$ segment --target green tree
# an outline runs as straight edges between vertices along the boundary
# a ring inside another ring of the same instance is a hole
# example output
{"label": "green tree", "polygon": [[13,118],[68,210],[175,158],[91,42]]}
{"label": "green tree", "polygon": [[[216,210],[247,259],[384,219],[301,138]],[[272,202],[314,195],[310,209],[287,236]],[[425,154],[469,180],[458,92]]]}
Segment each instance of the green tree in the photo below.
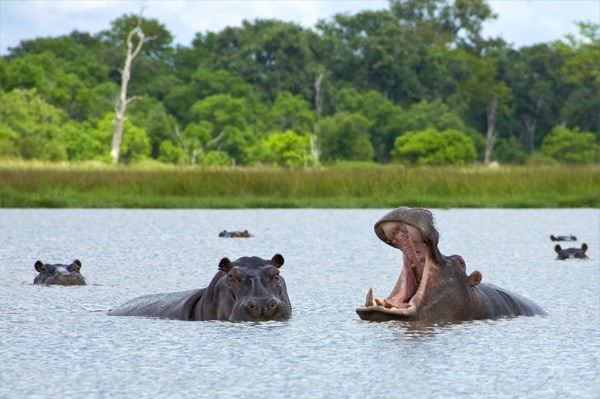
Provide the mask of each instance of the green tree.
{"label": "green tree", "polygon": [[565,41],[560,41],[553,43],[564,60],[564,65],[561,70],[566,76],[567,82],[574,85],[574,89],[569,95],[561,112],[562,121],[569,126],[578,127],[585,131],[595,131],[600,140],[600,96],[600,24],[586,23],[578,23],[579,35],[567,35]]}
{"label": "green tree", "polygon": [[316,120],[316,116],[314,111],[310,109],[309,103],[300,96],[295,96],[288,92],[284,91],[277,94],[277,96],[272,106],[271,113],[273,121],[272,126],[276,129],[283,132],[289,130],[297,132],[306,133],[310,132],[313,127]]}
{"label": "green tree", "polygon": [[473,162],[476,157],[475,147],[471,139],[465,134],[456,130],[446,130],[441,132],[435,129],[431,128],[423,131],[407,133],[397,138],[395,142],[395,146],[392,154],[395,160],[412,164],[431,165],[468,164]]}
{"label": "green tree", "polygon": [[324,118],[321,123],[321,134],[320,138],[321,148],[321,156],[324,161],[339,161],[343,160],[364,161],[371,161],[375,154],[373,147],[369,139],[369,133],[370,123],[368,119],[361,114],[340,112],[331,117]]}
{"label": "green tree", "polygon": [[555,126],[552,130],[544,139],[540,148],[542,154],[563,162],[580,164],[591,163],[596,163],[600,161],[600,147],[597,143],[593,133],[585,133],[581,132],[577,129],[571,130],[562,126]]}
{"label": "green tree", "polygon": [[[64,146],[59,142],[55,140],[59,135],[61,130],[67,119],[66,114],[61,110],[47,103],[40,97],[35,89],[15,89],[8,93],[0,91],[0,128],[3,132],[5,147],[10,143],[18,145],[18,154],[25,159],[61,160],[66,159],[66,152]],[[13,152],[14,148],[8,152]]]}
{"label": "green tree", "polygon": [[250,152],[249,158],[251,162],[258,163],[262,163],[274,166],[284,166],[294,168],[307,167],[312,161],[310,151],[310,137],[308,134],[300,135],[290,130],[283,132],[274,132],[254,145]]}
{"label": "green tree", "polygon": [[367,118],[370,124],[369,133],[370,140],[373,147],[376,152],[376,158],[378,162],[385,162],[389,161],[389,155],[396,137],[406,130],[406,121],[408,114],[399,106],[394,105],[392,101],[386,98],[379,92],[372,90],[363,93],[359,92],[354,88],[345,88],[338,91],[335,96],[335,103],[337,112],[343,112],[360,114]]}
{"label": "green tree", "polygon": [[253,22],[243,21],[242,27],[238,28],[229,27],[218,33],[210,42],[211,62],[215,67],[225,69],[240,77],[246,82],[260,88],[268,100],[273,101],[279,91],[288,91],[295,95],[300,95],[308,101],[314,97],[314,89],[311,83],[314,79],[317,66],[311,44],[314,39],[314,33],[296,24],[283,22],[275,20],[262,20],[258,19]]}
{"label": "green tree", "polygon": [[[150,158],[151,150],[151,144],[145,130],[139,127],[135,126],[131,120],[125,120],[123,128],[123,140],[121,144],[121,161],[125,163],[133,163],[148,159]],[[95,159],[107,162],[112,162],[112,157],[110,153],[112,140],[112,133],[115,115],[114,113],[109,113],[99,120],[95,126],[90,128],[89,133],[92,138],[100,143],[102,149],[101,152],[96,154]]]}

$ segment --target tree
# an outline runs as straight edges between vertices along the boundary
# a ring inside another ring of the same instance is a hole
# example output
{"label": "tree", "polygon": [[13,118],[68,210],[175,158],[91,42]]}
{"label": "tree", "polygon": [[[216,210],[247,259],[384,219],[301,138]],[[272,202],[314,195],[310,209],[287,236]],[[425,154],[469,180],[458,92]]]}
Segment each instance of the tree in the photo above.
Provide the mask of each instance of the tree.
{"label": "tree", "polygon": [[593,133],[585,133],[581,132],[577,129],[571,130],[562,126],[555,126],[552,130],[544,139],[540,148],[540,152],[545,155],[557,160],[569,163],[594,163],[600,162],[600,146],[597,144]]}
{"label": "tree", "polygon": [[67,120],[67,116],[63,111],[44,101],[35,89],[24,90],[19,88],[7,93],[0,91],[0,128],[3,138],[3,146],[7,152],[13,154],[17,145],[19,156],[26,159],[59,160],[65,160],[67,157],[64,145],[56,139]]}
{"label": "tree", "polygon": [[[127,105],[139,97],[134,96],[132,97],[127,97],[127,91],[128,85],[131,75],[131,65],[133,60],[138,55],[146,41],[153,40],[153,37],[146,37],[141,29],[142,23],[142,17],[140,12],[136,27],[131,30],[127,36],[126,43],[127,48],[125,62],[121,74],[121,87],[120,94],[117,100],[114,125],[114,132],[111,150],[111,155],[115,164],[119,162],[120,158],[121,144],[123,132],[123,127],[125,120],[125,114]],[[137,44],[134,45],[133,40],[134,36],[138,36]]]}
{"label": "tree", "polygon": [[407,119],[414,114],[405,111],[378,92],[374,90],[370,90],[366,92],[359,92],[354,88],[344,88],[337,92],[335,98],[335,105],[337,112],[344,112],[360,114],[367,118],[370,124],[369,133],[369,137],[372,145],[376,153],[376,160],[380,162],[385,162],[389,161],[391,150],[396,137],[409,129]]}
{"label": "tree", "polygon": [[323,118],[321,125],[321,154],[323,159],[327,161],[354,160],[352,161],[372,161],[375,152],[370,142],[368,133],[370,126],[369,120],[362,115],[357,113],[350,113],[340,112],[331,117]]}
{"label": "tree", "polygon": [[464,133],[454,130],[446,130],[441,132],[435,129],[431,128],[423,131],[406,133],[396,139],[394,149],[392,153],[394,159],[412,164],[429,165],[468,164],[475,160],[476,156],[475,146],[470,138]]}
{"label": "tree", "polygon": [[555,45],[558,51],[564,59],[564,65],[561,70],[566,76],[567,82],[575,86],[561,111],[562,122],[570,126],[577,126],[584,130],[595,131],[600,138],[600,114],[598,110],[600,106],[600,24],[586,23],[578,23],[579,35],[567,35],[566,40],[556,42]]}
{"label": "tree", "polygon": [[306,134],[302,135],[297,134],[291,130],[287,130],[283,132],[275,132],[258,142],[250,152],[250,161],[256,163],[263,163],[274,166],[283,166],[293,168],[305,167],[311,162],[310,147],[310,136]]}

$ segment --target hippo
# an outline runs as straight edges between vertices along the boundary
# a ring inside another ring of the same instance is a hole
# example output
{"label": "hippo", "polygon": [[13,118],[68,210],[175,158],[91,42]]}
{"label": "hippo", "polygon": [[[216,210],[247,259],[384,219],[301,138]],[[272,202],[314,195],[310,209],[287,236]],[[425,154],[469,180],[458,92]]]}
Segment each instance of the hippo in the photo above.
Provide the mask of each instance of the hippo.
{"label": "hippo", "polygon": [[108,312],[111,316],[142,316],[169,319],[203,321],[213,320],[232,321],[266,321],[270,320],[281,321],[289,319],[293,313],[284,278],[280,274],[280,269],[284,262],[283,255],[275,254],[272,259],[266,260],[259,257],[242,257],[232,262],[226,257],[219,262],[218,271],[206,288],[185,291],[147,295],[136,298]]}
{"label": "hippo", "polygon": [[34,269],[40,273],[34,278],[34,284],[47,285],[86,285],[85,279],[80,272],[82,265],[80,261],[76,259],[70,265],[60,264],[46,264],[39,260],[35,262]]}
{"label": "hippo", "polygon": [[223,231],[219,233],[219,237],[241,238],[244,238],[251,237],[250,233],[246,230],[240,231],[231,231],[223,230]]}
{"label": "hippo", "polygon": [[550,235],[551,242],[552,241],[577,241],[577,237],[573,235],[567,235],[569,236],[564,235],[558,236]]}
{"label": "hippo", "polygon": [[555,252],[558,254],[556,260],[575,259],[587,259],[588,257],[586,254],[588,247],[586,243],[583,243],[581,248],[568,248],[562,249],[560,245],[557,244],[555,247]]}
{"label": "hippo", "polygon": [[382,300],[374,299],[372,289],[369,290],[364,306],[358,307],[356,311],[361,319],[371,321],[383,321],[396,320],[430,322],[454,322],[526,315],[546,315],[545,311],[531,300],[494,285],[481,283],[482,275],[478,270],[467,276],[465,260],[459,255],[444,256],[438,248],[439,234],[435,227],[432,212],[422,208],[400,207],[389,212],[376,222],[374,227],[376,235],[387,244],[402,251],[403,255],[403,268],[396,284],[387,298]]}

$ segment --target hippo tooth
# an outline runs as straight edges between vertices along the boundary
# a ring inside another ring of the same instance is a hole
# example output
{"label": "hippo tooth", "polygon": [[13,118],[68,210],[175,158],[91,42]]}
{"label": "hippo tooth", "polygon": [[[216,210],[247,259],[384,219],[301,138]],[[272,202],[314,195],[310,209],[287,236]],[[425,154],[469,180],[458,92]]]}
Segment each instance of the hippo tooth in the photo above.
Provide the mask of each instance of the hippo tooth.
{"label": "hippo tooth", "polygon": [[373,302],[373,295],[372,288],[368,291],[365,302],[365,307],[371,307],[374,305]]}
{"label": "hippo tooth", "polygon": [[384,305],[386,308],[391,309],[395,307],[393,304],[386,299],[384,299]]}
{"label": "hippo tooth", "polygon": [[381,300],[377,298],[373,299],[375,300],[375,302],[378,306],[382,306],[383,304]]}

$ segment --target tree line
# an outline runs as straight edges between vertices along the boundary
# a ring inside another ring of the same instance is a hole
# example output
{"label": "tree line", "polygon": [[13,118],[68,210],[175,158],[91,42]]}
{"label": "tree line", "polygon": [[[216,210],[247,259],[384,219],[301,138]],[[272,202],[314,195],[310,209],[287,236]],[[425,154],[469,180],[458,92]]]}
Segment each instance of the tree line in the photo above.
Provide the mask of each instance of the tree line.
{"label": "tree line", "polygon": [[208,165],[277,165],[297,168],[344,161],[399,162],[409,164],[466,164],[495,161],[518,164],[537,162],[599,163],[600,139],[600,24],[577,22],[579,33],[551,43],[542,43],[517,49],[500,38],[484,39],[481,34],[483,22],[495,17],[485,0],[390,0],[388,10],[333,15],[310,28],[272,19],[245,20],[241,27],[228,27],[219,32],[197,33],[190,46],[173,45],[173,36],[160,21],[129,14],[114,20],[109,29],[94,34],[76,31],[64,36],[25,40],[0,59],[0,158],[82,161],[91,160],[112,161],[111,152],[129,36],[135,44],[144,43],[131,63],[127,113],[123,116],[119,160],[124,163],[152,160],[166,163]]}

